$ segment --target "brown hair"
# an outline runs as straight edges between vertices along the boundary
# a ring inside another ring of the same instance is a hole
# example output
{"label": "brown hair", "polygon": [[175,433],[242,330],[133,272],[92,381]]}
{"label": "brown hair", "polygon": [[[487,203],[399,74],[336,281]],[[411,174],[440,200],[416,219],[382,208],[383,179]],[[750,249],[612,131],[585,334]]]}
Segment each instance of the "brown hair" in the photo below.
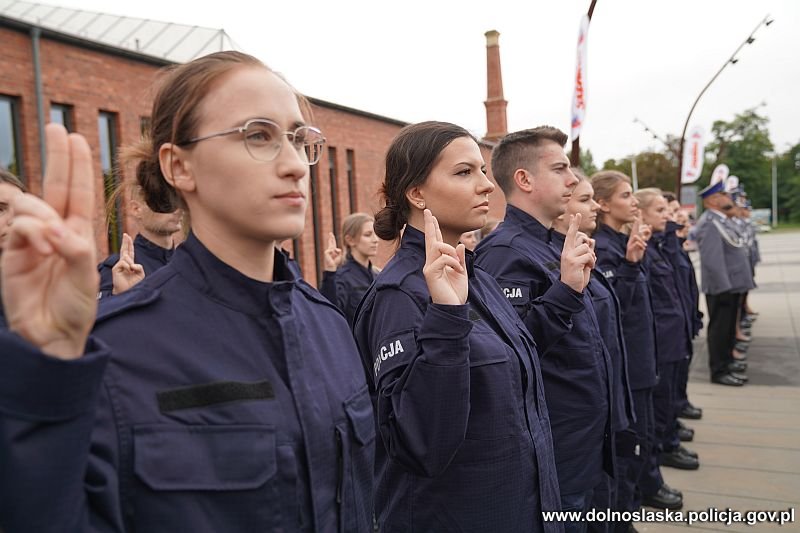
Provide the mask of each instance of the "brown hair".
{"label": "brown hair", "polygon": [[464,137],[470,138],[477,143],[475,137],[462,127],[450,123],[429,121],[404,127],[393,140],[386,154],[385,178],[381,190],[386,205],[375,216],[374,228],[377,235],[384,240],[395,240],[408,220],[409,210],[406,194],[409,189],[425,183],[432,168],[439,158],[440,154],[453,140]]}
{"label": "brown hair", "polygon": [[27,192],[26,188],[22,181],[15,175],[9,171],[8,171],[0,167],[0,183],[6,183],[15,186],[23,192]]}
{"label": "brown hair", "polygon": [[357,212],[349,215],[345,218],[342,224],[342,242],[347,255],[350,256],[350,247],[347,243],[346,237],[356,239],[360,236],[362,228],[366,222],[374,222],[374,218],[366,213]]}
{"label": "brown hair", "polygon": [[562,148],[566,145],[568,137],[565,133],[555,127],[547,126],[541,126],[534,128],[511,133],[502,138],[493,150],[491,160],[491,167],[493,175],[498,185],[507,197],[513,190],[513,176],[517,169],[524,168],[529,170],[534,167],[538,160],[538,149],[545,141],[551,141],[559,144]]}
{"label": "brown hair", "polygon": [[[159,213],[170,213],[185,206],[178,192],[165,179],[159,160],[159,148],[166,143],[178,145],[185,144],[195,135],[200,118],[199,113],[200,105],[214,83],[227,73],[239,67],[261,67],[284,79],[255,57],[236,51],[224,51],[203,56],[188,63],[170,67],[164,70],[154,98],[149,129],[139,142],[123,148],[120,153],[121,163],[135,165],[136,180],[142,188],[144,200],[150,209]],[[310,110],[309,102],[295,91],[302,113],[307,116]]]}
{"label": "brown hair", "polygon": [[[599,203],[601,200],[609,202],[619,184],[624,183],[631,185],[632,182],[630,177],[623,173],[615,170],[606,170],[597,172],[591,176],[590,181],[593,187],[595,200]],[[600,209],[598,212],[598,222],[603,224],[605,215]]]}

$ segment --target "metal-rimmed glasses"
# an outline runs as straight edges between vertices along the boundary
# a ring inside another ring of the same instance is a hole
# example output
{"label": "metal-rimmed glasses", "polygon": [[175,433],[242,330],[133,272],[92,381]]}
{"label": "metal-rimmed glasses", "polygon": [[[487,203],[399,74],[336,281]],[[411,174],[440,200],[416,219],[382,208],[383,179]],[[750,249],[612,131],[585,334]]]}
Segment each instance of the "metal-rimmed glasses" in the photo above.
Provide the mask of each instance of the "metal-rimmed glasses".
{"label": "metal-rimmed glasses", "polygon": [[280,126],[271,120],[263,119],[250,119],[242,126],[219,132],[191,139],[181,144],[182,146],[199,142],[208,139],[238,133],[243,133],[245,146],[250,156],[259,161],[268,162],[272,161],[279,155],[282,145],[282,137],[286,136],[301,156],[310,165],[314,165],[320,160],[326,139],[318,128],[311,126],[299,126],[293,131],[283,131]]}

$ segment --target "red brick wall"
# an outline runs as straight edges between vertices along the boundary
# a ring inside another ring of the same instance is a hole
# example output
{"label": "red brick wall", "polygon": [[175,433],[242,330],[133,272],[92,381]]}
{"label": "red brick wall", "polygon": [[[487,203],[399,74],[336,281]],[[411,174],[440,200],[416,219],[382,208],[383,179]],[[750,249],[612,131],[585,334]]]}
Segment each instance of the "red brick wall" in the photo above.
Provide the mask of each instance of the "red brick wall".
{"label": "red brick wall", "polygon": [[[39,43],[45,105],[45,122],[49,122],[50,102],[73,106],[74,130],[85,136],[95,156],[95,170],[97,178],[96,240],[100,256],[108,254],[99,149],[98,112],[103,111],[117,113],[117,139],[119,147],[140,139],[140,118],[149,115],[151,102],[151,87],[159,67],[155,65],[42,37]],[[383,179],[385,150],[402,126],[393,122],[323,105],[314,105],[315,122],[323,131],[330,147],[336,147],[336,159],[339,223],[350,211],[346,150],[353,150],[356,188],[356,210],[374,214],[380,206],[379,189]],[[24,173],[32,193],[41,193],[41,172],[39,160],[39,141],[31,40],[28,34],[0,27],[0,40],[3,44],[3,52],[0,56],[0,94],[18,98],[21,145]],[[317,203],[320,241],[325,248],[328,233],[334,230],[331,202],[328,153],[327,149],[318,165],[319,198]],[[308,209],[306,230],[299,240],[301,247],[301,266],[306,280],[316,285],[316,261],[312,210]],[[492,197],[490,217],[501,217],[505,206],[499,188]],[[394,248],[388,243],[381,243],[376,265],[382,266],[392,254]],[[490,149],[482,147],[487,166],[490,160]],[[123,226],[126,230],[132,225],[125,219]],[[292,251],[292,242],[283,245]]]}

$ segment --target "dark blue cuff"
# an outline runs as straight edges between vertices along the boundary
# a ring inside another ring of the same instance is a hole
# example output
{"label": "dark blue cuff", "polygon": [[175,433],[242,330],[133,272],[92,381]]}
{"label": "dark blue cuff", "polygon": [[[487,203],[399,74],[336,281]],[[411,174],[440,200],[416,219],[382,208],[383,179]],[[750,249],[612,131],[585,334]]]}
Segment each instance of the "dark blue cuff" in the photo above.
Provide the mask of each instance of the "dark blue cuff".
{"label": "dark blue cuff", "polygon": [[541,297],[541,302],[549,303],[570,315],[583,311],[585,308],[583,299],[584,297],[583,293],[577,292],[560,280],[556,280]]}

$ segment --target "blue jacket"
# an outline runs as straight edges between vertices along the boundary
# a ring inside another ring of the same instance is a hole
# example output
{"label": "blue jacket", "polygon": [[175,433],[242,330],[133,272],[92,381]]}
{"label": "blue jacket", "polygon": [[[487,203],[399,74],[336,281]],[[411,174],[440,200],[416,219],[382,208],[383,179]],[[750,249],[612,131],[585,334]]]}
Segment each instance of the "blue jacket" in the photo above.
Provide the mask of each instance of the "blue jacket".
{"label": "blue jacket", "polygon": [[381,533],[501,531],[505,532],[562,531],[560,523],[542,523],[541,511],[561,509],[548,416],[535,344],[491,277],[473,265],[472,252],[467,252],[469,292],[467,304],[454,306],[432,304],[422,270],[425,263],[424,234],[409,225],[405,230],[401,246],[364,297],[357,314],[354,331],[376,405],[377,424],[383,441],[376,446],[376,510]]}
{"label": "blue jacket", "polygon": [[[699,289],[697,284],[695,270],[690,258],[683,248],[684,239],[675,234],[684,226],[668,220],[665,232],[664,245],[664,251],[671,262],[678,277],[680,294],[689,330],[690,339],[695,338],[703,326],[701,313],[699,309]],[[690,344],[690,354],[694,347]]]}
{"label": "blue jacket", "polygon": [[[168,263],[173,254],[174,249],[166,249],[161,247],[145,238],[141,234],[137,234],[133,241],[135,258],[135,262],[143,267],[146,276],[148,276]],[[108,257],[98,265],[98,271],[100,275],[100,287],[98,295],[98,299],[104,298],[112,295],[113,285],[112,268],[118,262],[120,257],[118,253],[114,253]]]}
{"label": "blue jacket", "polygon": [[[633,404],[633,399],[630,387],[628,371],[628,357],[624,342],[624,337],[618,301],[612,287],[603,275],[594,270],[586,289],[595,311],[602,339],[611,359],[613,384],[612,389],[613,397],[611,428],[614,433],[626,430],[635,419]],[[551,231],[551,243],[559,250],[563,249],[565,235],[556,231]]]}
{"label": "blue jacket", "polygon": [[644,263],[649,285],[654,316],[659,365],[669,364],[686,358],[691,352],[691,325],[687,323],[678,275],[669,257],[664,232],[657,232],[650,238],[644,259]]}
{"label": "blue jacket", "polygon": [[375,273],[371,264],[366,268],[352,257],[348,257],[347,261],[335,272],[324,271],[320,292],[342,311],[351,327],[354,323],[356,310],[362,298],[375,278]]}
{"label": "blue jacket", "polygon": [[654,387],[657,382],[657,357],[654,319],[648,283],[643,264],[631,263],[625,259],[628,236],[616,231],[605,225],[601,225],[593,235],[597,260],[596,269],[612,286],[619,303],[626,350],[629,357],[628,366],[631,390],[641,390]]}
{"label": "blue jacket", "polygon": [[509,204],[503,223],[478,244],[476,263],[493,275],[538,344],[556,455],[556,462],[561,493],[566,495],[591,489],[601,481],[603,468],[611,475],[613,471],[613,446],[609,424],[611,417],[610,363],[590,298],[573,290],[559,280],[561,252],[550,245],[550,232],[534,218]]}
{"label": "blue jacket", "polygon": [[275,283],[262,283],[246,277],[212,255],[192,234],[167,265],[127,292],[103,303],[84,358],[66,362],[47,357],[13,335],[0,334],[3,368],[0,377],[0,524],[5,532],[236,532],[275,531],[372,532],[372,478],[375,432],[371,403],[354,342],[340,313],[310,286],[292,277],[280,255],[276,254]]}

